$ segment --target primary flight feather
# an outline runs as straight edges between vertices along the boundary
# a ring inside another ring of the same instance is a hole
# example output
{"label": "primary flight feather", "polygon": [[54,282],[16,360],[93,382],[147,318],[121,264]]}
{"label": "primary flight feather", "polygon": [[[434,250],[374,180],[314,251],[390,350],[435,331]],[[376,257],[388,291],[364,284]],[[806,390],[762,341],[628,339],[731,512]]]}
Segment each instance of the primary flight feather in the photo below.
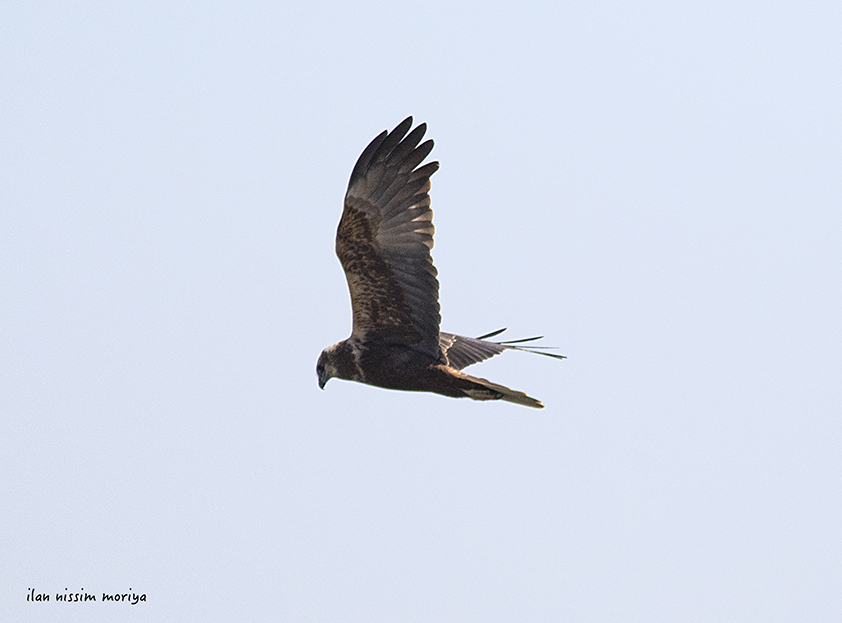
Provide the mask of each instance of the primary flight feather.
{"label": "primary flight feather", "polygon": [[437,161],[419,166],[433,148],[433,140],[422,141],[427,125],[421,124],[411,131],[413,117],[408,117],[391,132],[382,132],[363,151],[352,172],[336,237],[336,252],[344,269],[350,292],[353,312],[353,328],[350,338],[324,349],[316,365],[319,383],[322,390],[329,379],[335,377],[391,389],[432,392],[453,397],[467,397],[477,400],[501,400],[543,409],[539,401],[523,393],[461,372],[463,368],[508,350],[521,350],[559,358],[564,356],[535,350],[543,347],[514,345],[540,338],[497,342],[487,341],[502,330],[475,339],[441,332],[437,274],[431,255],[434,230],[430,205],[430,176],[440,167]]}

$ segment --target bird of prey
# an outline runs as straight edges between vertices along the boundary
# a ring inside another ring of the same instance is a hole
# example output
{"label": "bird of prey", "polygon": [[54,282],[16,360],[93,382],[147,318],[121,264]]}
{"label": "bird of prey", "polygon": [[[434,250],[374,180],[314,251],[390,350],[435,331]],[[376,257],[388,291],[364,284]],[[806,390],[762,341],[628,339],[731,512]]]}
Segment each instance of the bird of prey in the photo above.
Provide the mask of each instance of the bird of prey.
{"label": "bird of prey", "polygon": [[336,252],[344,270],[350,291],[353,314],[353,329],[349,338],[324,349],[317,362],[318,383],[322,390],[330,378],[336,377],[390,389],[431,392],[453,397],[466,397],[476,400],[502,400],[541,409],[542,403],[522,392],[461,372],[465,368],[507,350],[520,350],[560,358],[564,356],[536,350],[547,347],[518,345],[540,337],[499,342],[487,341],[505,329],[474,338],[440,332],[437,273],[431,257],[434,230],[430,205],[430,176],[440,167],[437,161],[419,166],[434,148],[432,139],[421,143],[427,124],[421,124],[411,131],[413,117],[408,117],[391,132],[384,131],[367,146],[353,168],[336,237]]}

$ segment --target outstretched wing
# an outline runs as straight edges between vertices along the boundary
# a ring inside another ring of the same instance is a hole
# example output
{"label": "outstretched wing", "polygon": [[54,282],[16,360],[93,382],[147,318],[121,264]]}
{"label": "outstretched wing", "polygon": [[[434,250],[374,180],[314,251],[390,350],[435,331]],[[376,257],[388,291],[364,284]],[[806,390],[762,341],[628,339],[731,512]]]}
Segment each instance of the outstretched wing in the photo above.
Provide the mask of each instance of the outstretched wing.
{"label": "outstretched wing", "polygon": [[350,291],[353,311],[353,336],[364,342],[377,341],[406,345],[437,359],[441,356],[439,341],[439,314],[437,273],[430,254],[434,231],[429,193],[430,177],[439,167],[436,161],[418,167],[434,147],[432,139],[419,144],[426,130],[424,123],[406,135],[413,123],[410,116],[389,133],[384,132],[374,139],[363,152],[353,169],[345,199],[344,210],[337,232],[336,251],[345,272]]}
{"label": "outstretched wing", "polygon": [[485,339],[502,333],[505,328],[476,338],[472,338],[441,332],[440,337],[441,348],[448,360],[448,365],[458,370],[490,358],[507,350],[519,350],[561,359],[567,358],[563,355],[546,352],[542,349],[552,348],[545,346],[516,346],[522,343],[541,339],[542,336],[499,342],[490,342]]}

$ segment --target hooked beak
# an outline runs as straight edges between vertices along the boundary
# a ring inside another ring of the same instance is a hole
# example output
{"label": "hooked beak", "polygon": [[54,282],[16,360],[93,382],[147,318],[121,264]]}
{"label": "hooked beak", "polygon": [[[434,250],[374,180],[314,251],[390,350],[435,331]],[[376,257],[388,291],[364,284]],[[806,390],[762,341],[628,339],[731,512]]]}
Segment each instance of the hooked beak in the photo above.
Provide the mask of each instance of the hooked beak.
{"label": "hooked beak", "polygon": [[328,379],[327,380],[326,375],[324,372],[320,372],[318,376],[318,382],[320,389],[324,390],[325,385]]}

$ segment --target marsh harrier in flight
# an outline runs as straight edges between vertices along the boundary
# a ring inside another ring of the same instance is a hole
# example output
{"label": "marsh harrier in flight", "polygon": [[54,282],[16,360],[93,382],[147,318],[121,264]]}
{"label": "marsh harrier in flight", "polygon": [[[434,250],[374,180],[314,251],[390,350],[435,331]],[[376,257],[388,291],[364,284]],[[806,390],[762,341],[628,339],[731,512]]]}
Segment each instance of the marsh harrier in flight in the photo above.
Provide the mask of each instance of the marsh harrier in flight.
{"label": "marsh harrier in flight", "polygon": [[465,368],[507,350],[520,350],[560,358],[564,356],[537,350],[546,347],[518,345],[540,338],[495,342],[486,340],[504,330],[473,338],[441,332],[437,274],[431,256],[434,230],[430,205],[430,176],[440,167],[437,161],[419,166],[434,148],[432,139],[421,143],[427,127],[423,123],[409,133],[413,121],[410,116],[390,132],[381,132],[363,152],[352,171],[336,239],[336,250],[349,284],[353,313],[353,328],[350,338],[324,349],[319,358],[317,368],[319,386],[323,389],[329,379],[335,377],[390,389],[431,392],[453,397],[466,397],[476,400],[501,400],[537,408],[544,408],[539,401],[523,393],[461,372]]}

